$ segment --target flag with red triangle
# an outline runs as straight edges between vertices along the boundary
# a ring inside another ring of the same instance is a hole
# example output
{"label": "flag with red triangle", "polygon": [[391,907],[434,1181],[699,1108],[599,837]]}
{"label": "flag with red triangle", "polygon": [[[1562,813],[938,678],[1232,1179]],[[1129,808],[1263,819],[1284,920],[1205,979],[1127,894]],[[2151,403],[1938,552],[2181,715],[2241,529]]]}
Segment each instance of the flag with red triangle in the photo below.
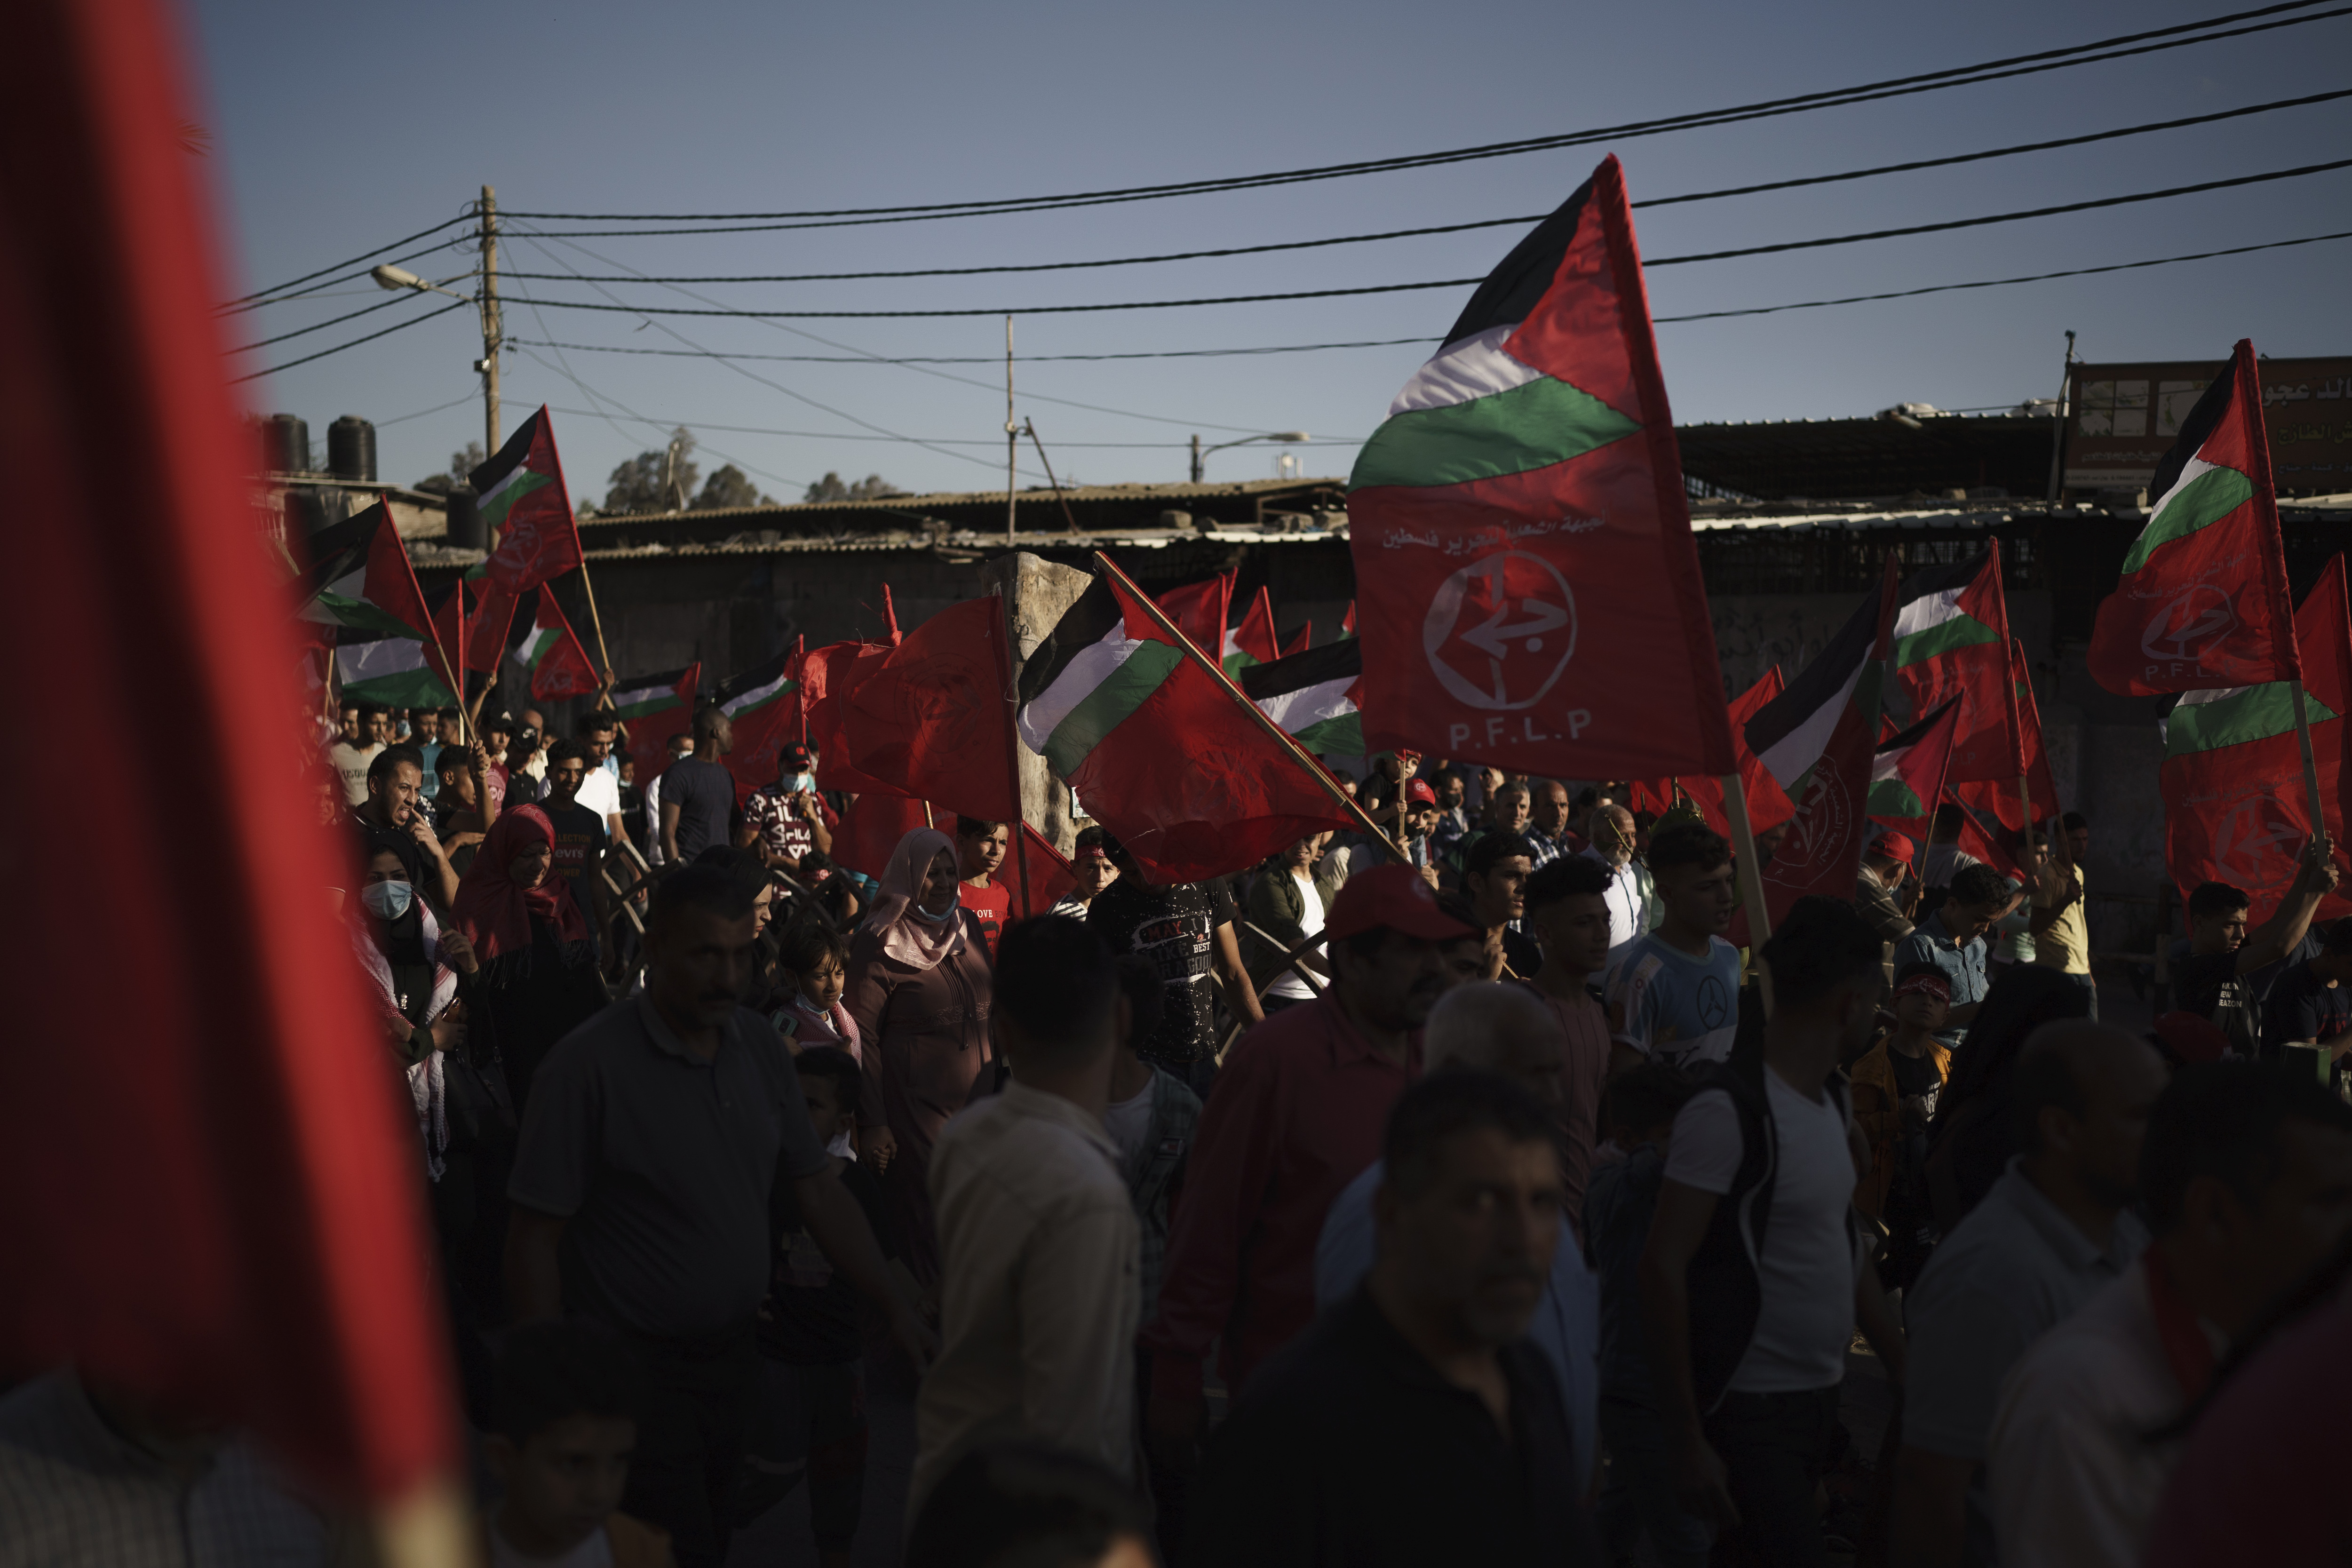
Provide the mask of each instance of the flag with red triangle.
{"label": "flag with red triangle", "polygon": [[2296,635],[2278,523],[2256,358],[2250,341],[2241,340],[2231,359],[2194,404],[2150,480],[2147,523],[2126,556],[2118,586],[2098,607],[2087,658],[2093,678],[2111,692],[2141,695],[2238,687],[2299,678]]}
{"label": "flag with red triangle", "polygon": [[1926,836],[1932,819],[1932,805],[1941,799],[1965,708],[1960,699],[1952,697],[1917,723],[1880,743],[1873,761],[1867,815],[1876,824],[1913,836]]}
{"label": "flag with red triangle", "polygon": [[[2167,717],[2159,785],[2165,805],[2168,869],[2184,898],[2208,879],[2243,889],[2252,901],[2249,919],[2257,924],[2273,912],[2295,873],[2297,857],[2314,831],[2289,683],[2279,682],[2187,693]],[[2352,859],[2344,842],[2347,747],[2352,741],[2352,615],[2347,605],[2345,557],[2335,556],[2296,613],[2300,662],[2307,685],[2305,705],[2322,802],[2321,825],[2336,839],[2336,863],[2348,879],[2321,904],[2324,917],[2352,911]]]}
{"label": "flag with red triangle", "polygon": [[1438,352],[1404,386],[1360,454],[1349,480],[1350,541],[1365,651],[1363,719],[1368,745],[1419,751],[1537,775],[1623,779],[1728,773],[1737,765],[1729,719],[1622,171],[1614,156],[1519,244],[1475,293]]}
{"label": "flag with red triangle", "polygon": [[2019,773],[2009,667],[2009,635],[2000,543],[1992,540],[1981,552],[1956,563],[1927,567],[1904,582],[1897,611],[1890,673],[1889,714],[1899,725],[1914,725],[1949,700],[1959,702],[1950,758],[1951,781],[1996,780],[2013,784]]}
{"label": "flag with red triangle", "polygon": [[802,659],[797,649],[788,648],[720,683],[715,694],[721,710],[729,716],[732,726],[732,747],[721,760],[735,782],[739,801],[778,781],[781,755],[787,745],[797,743],[801,727],[798,671]]}
{"label": "flag with red triangle", "polygon": [[700,666],[699,661],[684,668],[617,681],[612,694],[613,708],[620,722],[625,726],[636,785],[641,789],[667,768],[670,761],[667,747],[672,737],[688,731],[690,727],[698,687]]}
{"label": "flag with red triangle", "polygon": [[542,405],[493,456],[468,476],[478,493],[480,517],[487,527],[496,531],[497,544],[483,568],[485,574],[519,595],[581,564],[583,553],[557,452],[548,409]]}
{"label": "flag with red triangle", "polygon": [[1301,624],[1292,640],[1281,649],[1284,658],[1307,651],[1311,647],[1312,623],[1311,620]]}
{"label": "flag with red triangle", "polygon": [[[1748,747],[1743,731],[1747,721],[1781,693],[1785,686],[1777,664],[1729,705],[1739,772],[1753,832],[1761,833],[1789,821],[1797,810],[1777,780]],[[1653,795],[1664,793],[1669,800],[1674,785],[1698,809],[1712,830],[1728,837],[1732,832],[1723,780],[1716,775],[1694,774],[1673,779],[1664,788],[1653,784]]]}
{"label": "flag with red triangle", "polygon": [[530,689],[534,700],[543,701],[593,696],[602,685],[592,662],[556,601],[551,586],[542,585],[539,590],[533,624],[514,655],[530,672]]}

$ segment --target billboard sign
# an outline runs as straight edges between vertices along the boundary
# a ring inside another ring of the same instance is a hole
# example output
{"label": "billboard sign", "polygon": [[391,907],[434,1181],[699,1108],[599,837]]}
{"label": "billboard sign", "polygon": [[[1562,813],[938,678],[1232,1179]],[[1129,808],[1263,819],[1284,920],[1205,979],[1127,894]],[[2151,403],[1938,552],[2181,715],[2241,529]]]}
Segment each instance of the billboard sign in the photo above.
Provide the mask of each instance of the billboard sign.
{"label": "billboard sign", "polygon": [[[2224,361],[2074,365],[2072,369],[2063,482],[2068,489],[2145,487],[2200,394],[2229,364]],[[2259,366],[2275,486],[2282,495],[2352,491],[2352,357],[2263,360]]]}

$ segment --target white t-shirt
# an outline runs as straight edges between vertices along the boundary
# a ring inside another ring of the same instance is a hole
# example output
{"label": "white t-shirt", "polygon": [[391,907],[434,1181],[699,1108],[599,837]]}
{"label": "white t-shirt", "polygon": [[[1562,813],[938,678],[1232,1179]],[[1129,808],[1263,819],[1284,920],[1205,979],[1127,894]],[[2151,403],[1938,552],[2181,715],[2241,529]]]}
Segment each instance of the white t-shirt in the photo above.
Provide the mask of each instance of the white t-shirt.
{"label": "white t-shirt", "polygon": [[1581,853],[1610,870],[1612,880],[1603,896],[1610,921],[1611,962],[1614,962],[1627,944],[1644,934],[1643,903],[1638,869],[1630,862],[1615,867],[1595,848],[1588,847]]}
{"label": "white t-shirt", "polygon": [[[1311,870],[1302,868],[1287,872],[1300,884],[1304,896],[1304,908],[1298,921],[1303,937],[1313,938],[1322,931],[1325,921],[1320,896],[1314,883]],[[1315,993],[1295,971],[1286,967],[1281,975],[1268,986],[1265,996],[1305,1001],[1313,999]]]}
{"label": "white t-shirt", "polygon": [[551,1558],[525,1555],[508,1543],[502,1532],[494,1527],[488,1532],[491,1543],[491,1568],[612,1568],[614,1561],[608,1531],[600,1526],[571,1551]]}
{"label": "white t-shirt", "polygon": [[1123,1164],[1132,1165],[1148,1135],[1151,1120],[1153,1082],[1148,1079],[1141,1092],[1127,1100],[1108,1103],[1105,1112],[1106,1128],[1111,1139],[1120,1151]]}
{"label": "white t-shirt", "polygon": [[354,748],[339,739],[330,750],[330,761],[343,788],[347,806],[355,809],[367,802],[367,774],[373,761],[385,748],[380,744],[371,744],[363,748]]}
{"label": "white t-shirt", "polygon": [[589,769],[575,798],[577,804],[596,813],[601,819],[619,815],[621,808],[617,775],[599,767]]}
{"label": "white t-shirt", "polygon": [[[1846,1232],[1846,1215],[1857,1181],[1846,1133],[1846,1118],[1826,1091],[1818,1102],[1792,1089],[1768,1067],[1764,1074],[1770,1113],[1778,1131],[1779,1163],[1758,1270],[1762,1298],[1753,1339],[1727,1384],[1732,1392],[1767,1394],[1811,1391],[1842,1383],[1854,1324],[1853,1298],[1861,1260]],[[1664,1175],[1685,1185],[1719,1195],[1729,1192],[1744,1153],[1738,1114],[1727,1091],[1705,1089],[1688,1100],[1675,1121]]]}

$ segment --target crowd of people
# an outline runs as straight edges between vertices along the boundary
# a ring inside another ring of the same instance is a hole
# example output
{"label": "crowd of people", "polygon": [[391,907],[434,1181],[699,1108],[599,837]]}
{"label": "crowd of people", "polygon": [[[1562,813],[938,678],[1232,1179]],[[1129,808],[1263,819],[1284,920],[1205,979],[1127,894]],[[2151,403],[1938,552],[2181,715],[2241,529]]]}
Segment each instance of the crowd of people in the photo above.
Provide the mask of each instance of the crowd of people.
{"label": "crowd of people", "polygon": [[[1310,836],[1235,877],[1164,885],[1101,824],[1077,833],[1066,897],[1027,910],[999,873],[1014,825],[951,816],[906,834],[874,878],[833,862],[845,799],[820,792],[807,749],[784,747],[773,783],[738,790],[728,716],[705,707],[642,789],[608,711],[555,738],[540,710],[484,717],[348,707],[320,755],[320,816],[349,847],[340,918],[414,1118],[493,1564],[719,1565],[734,1534],[803,1486],[819,1561],[852,1562],[868,1518],[868,1364],[917,1378],[908,1563],[1761,1563],[2109,1564],[2232,1561],[2256,1525],[2341,1541],[2319,1473],[2341,1425],[2304,1395],[2343,1378],[2333,1341],[2352,1249],[2352,1110],[2330,1078],[2352,1041],[2352,921],[2313,925],[2336,878],[2324,837],[2259,927],[2243,889],[2200,887],[2170,974],[2179,1004],[2143,1034],[2099,1022],[2084,902],[2089,826],[2074,815],[2011,839],[2016,877],[1966,854],[1955,819],[1872,843],[1852,900],[1801,900],[1752,951],[1727,939],[1742,904],[1732,847],[1693,806],[1637,813],[1623,784],[1509,777],[1384,754],[1346,783],[1374,831]],[[178,1491],[192,1560],[329,1562],[337,1536],[247,1444],[186,1426],[64,1370],[0,1402],[0,1538],[37,1519],[71,1542]],[[1852,1369],[1871,1363],[1896,1399],[1878,1452],[1858,1452],[1843,1410]]]}

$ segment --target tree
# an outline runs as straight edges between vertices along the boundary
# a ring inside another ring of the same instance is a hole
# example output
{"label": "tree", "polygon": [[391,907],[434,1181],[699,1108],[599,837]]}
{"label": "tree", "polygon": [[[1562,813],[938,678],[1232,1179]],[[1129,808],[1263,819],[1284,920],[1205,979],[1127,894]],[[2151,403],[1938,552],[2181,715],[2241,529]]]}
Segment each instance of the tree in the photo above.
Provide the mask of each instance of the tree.
{"label": "tree", "polygon": [[465,449],[453,454],[446,472],[431,475],[413,487],[422,492],[446,496],[458,484],[467,482],[471,472],[486,460],[486,454],[480,442],[468,443]]}
{"label": "tree", "polygon": [[763,495],[739,468],[730,463],[713,473],[706,482],[700,494],[692,503],[692,510],[709,510],[722,508],[744,508],[776,505],[773,498]]}
{"label": "tree", "polygon": [[804,499],[807,503],[874,500],[908,494],[876,473],[853,484],[845,484],[835,471],[828,471],[821,480],[808,487]]}
{"label": "tree", "polygon": [[676,429],[667,447],[646,451],[616,467],[608,479],[609,490],[601,509],[604,513],[684,510],[699,476],[699,467],[689,459],[697,443],[692,435],[682,426]]}

